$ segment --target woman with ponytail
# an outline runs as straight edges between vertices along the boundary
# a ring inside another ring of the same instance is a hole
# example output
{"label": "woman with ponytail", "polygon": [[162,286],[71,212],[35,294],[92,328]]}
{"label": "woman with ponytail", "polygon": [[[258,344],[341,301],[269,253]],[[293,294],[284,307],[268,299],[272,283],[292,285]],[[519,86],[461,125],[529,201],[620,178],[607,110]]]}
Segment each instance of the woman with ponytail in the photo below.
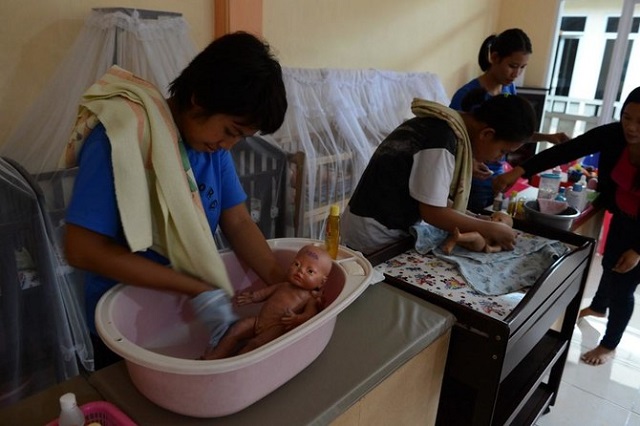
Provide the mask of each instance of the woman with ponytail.
{"label": "woman with ponytail", "polygon": [[[463,110],[468,102],[467,96],[479,89],[484,89],[486,98],[500,94],[516,94],[515,80],[519,77],[527,65],[532,52],[532,45],[530,39],[523,30],[516,28],[506,30],[499,34],[487,37],[482,44],[478,56],[478,62],[483,74],[469,82],[456,91],[450,104],[450,109]],[[492,203],[493,197],[491,186],[491,178],[503,173],[503,165],[501,161],[484,163],[475,161],[474,166],[474,175],[468,209],[477,213]],[[534,132],[530,142],[546,141],[555,144],[563,142],[569,139],[565,133],[545,134]]]}

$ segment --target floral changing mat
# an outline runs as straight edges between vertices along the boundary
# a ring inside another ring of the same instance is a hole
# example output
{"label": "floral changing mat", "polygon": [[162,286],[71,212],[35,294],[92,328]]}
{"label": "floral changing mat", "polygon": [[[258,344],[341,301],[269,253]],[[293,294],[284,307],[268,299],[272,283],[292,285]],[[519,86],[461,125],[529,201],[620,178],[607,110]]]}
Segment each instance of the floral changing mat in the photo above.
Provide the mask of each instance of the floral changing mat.
{"label": "floral changing mat", "polygon": [[500,295],[485,295],[475,290],[467,284],[457,265],[437,257],[433,254],[419,254],[414,248],[376,266],[377,271],[399,279],[409,284],[441,296],[492,317],[502,320],[517,306],[526,293],[527,288]]}

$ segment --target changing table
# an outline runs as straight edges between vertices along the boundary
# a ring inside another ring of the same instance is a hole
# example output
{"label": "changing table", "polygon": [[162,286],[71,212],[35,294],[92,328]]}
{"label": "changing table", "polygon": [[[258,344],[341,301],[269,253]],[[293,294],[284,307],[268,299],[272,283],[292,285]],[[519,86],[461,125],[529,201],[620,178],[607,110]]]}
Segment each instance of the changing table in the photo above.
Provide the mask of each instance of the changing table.
{"label": "changing table", "polygon": [[[442,287],[432,289],[396,266],[404,264],[407,257],[417,259],[410,267],[437,280],[438,275],[427,262],[420,266],[420,255],[411,255],[415,240],[408,238],[369,256],[372,265],[385,265],[386,282],[444,308],[454,314],[457,320],[452,333],[437,421],[438,425],[531,425],[547,409],[554,404],[561,379],[595,244],[593,239],[568,232],[515,220],[514,227],[526,232],[562,242],[573,248],[552,264],[526,292],[509,294],[497,297],[484,296],[484,300],[470,299],[470,292],[442,291]],[[453,278],[457,288],[461,286],[459,279]]]}

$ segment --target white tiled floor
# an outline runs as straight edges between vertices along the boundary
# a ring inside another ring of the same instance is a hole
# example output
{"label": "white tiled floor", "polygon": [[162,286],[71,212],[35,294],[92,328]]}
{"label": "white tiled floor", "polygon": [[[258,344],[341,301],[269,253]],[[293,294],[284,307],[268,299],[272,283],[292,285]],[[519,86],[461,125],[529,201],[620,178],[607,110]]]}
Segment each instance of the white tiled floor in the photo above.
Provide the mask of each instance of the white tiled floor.
{"label": "white tiled floor", "polygon": [[[580,320],[575,328],[568,358],[556,402],[549,413],[540,417],[536,424],[540,426],[566,426],[570,425],[591,426],[600,425],[613,426],[640,425],[640,288],[636,293],[636,308],[630,324],[627,328],[613,360],[603,365],[594,367],[580,361],[580,354],[597,346],[605,328],[606,320],[591,317]],[[597,254],[593,261],[582,305],[587,306],[596,290],[601,272],[601,257]]]}

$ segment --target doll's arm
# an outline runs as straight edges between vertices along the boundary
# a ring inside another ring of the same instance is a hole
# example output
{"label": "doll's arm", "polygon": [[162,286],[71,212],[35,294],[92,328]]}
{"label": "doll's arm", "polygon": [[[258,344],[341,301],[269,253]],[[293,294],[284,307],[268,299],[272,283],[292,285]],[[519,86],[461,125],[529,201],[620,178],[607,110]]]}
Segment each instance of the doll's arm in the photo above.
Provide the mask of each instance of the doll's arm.
{"label": "doll's arm", "polygon": [[314,316],[319,312],[317,299],[311,296],[305,305],[304,310],[300,314],[296,314],[292,309],[288,309],[281,319],[282,323],[287,326],[287,330],[294,328],[301,324],[305,322]]}
{"label": "doll's arm", "polygon": [[275,285],[270,286],[254,291],[244,291],[240,293],[235,296],[235,301],[238,306],[244,305],[252,303],[258,303],[263,301],[270,297],[280,286],[280,283]]}

